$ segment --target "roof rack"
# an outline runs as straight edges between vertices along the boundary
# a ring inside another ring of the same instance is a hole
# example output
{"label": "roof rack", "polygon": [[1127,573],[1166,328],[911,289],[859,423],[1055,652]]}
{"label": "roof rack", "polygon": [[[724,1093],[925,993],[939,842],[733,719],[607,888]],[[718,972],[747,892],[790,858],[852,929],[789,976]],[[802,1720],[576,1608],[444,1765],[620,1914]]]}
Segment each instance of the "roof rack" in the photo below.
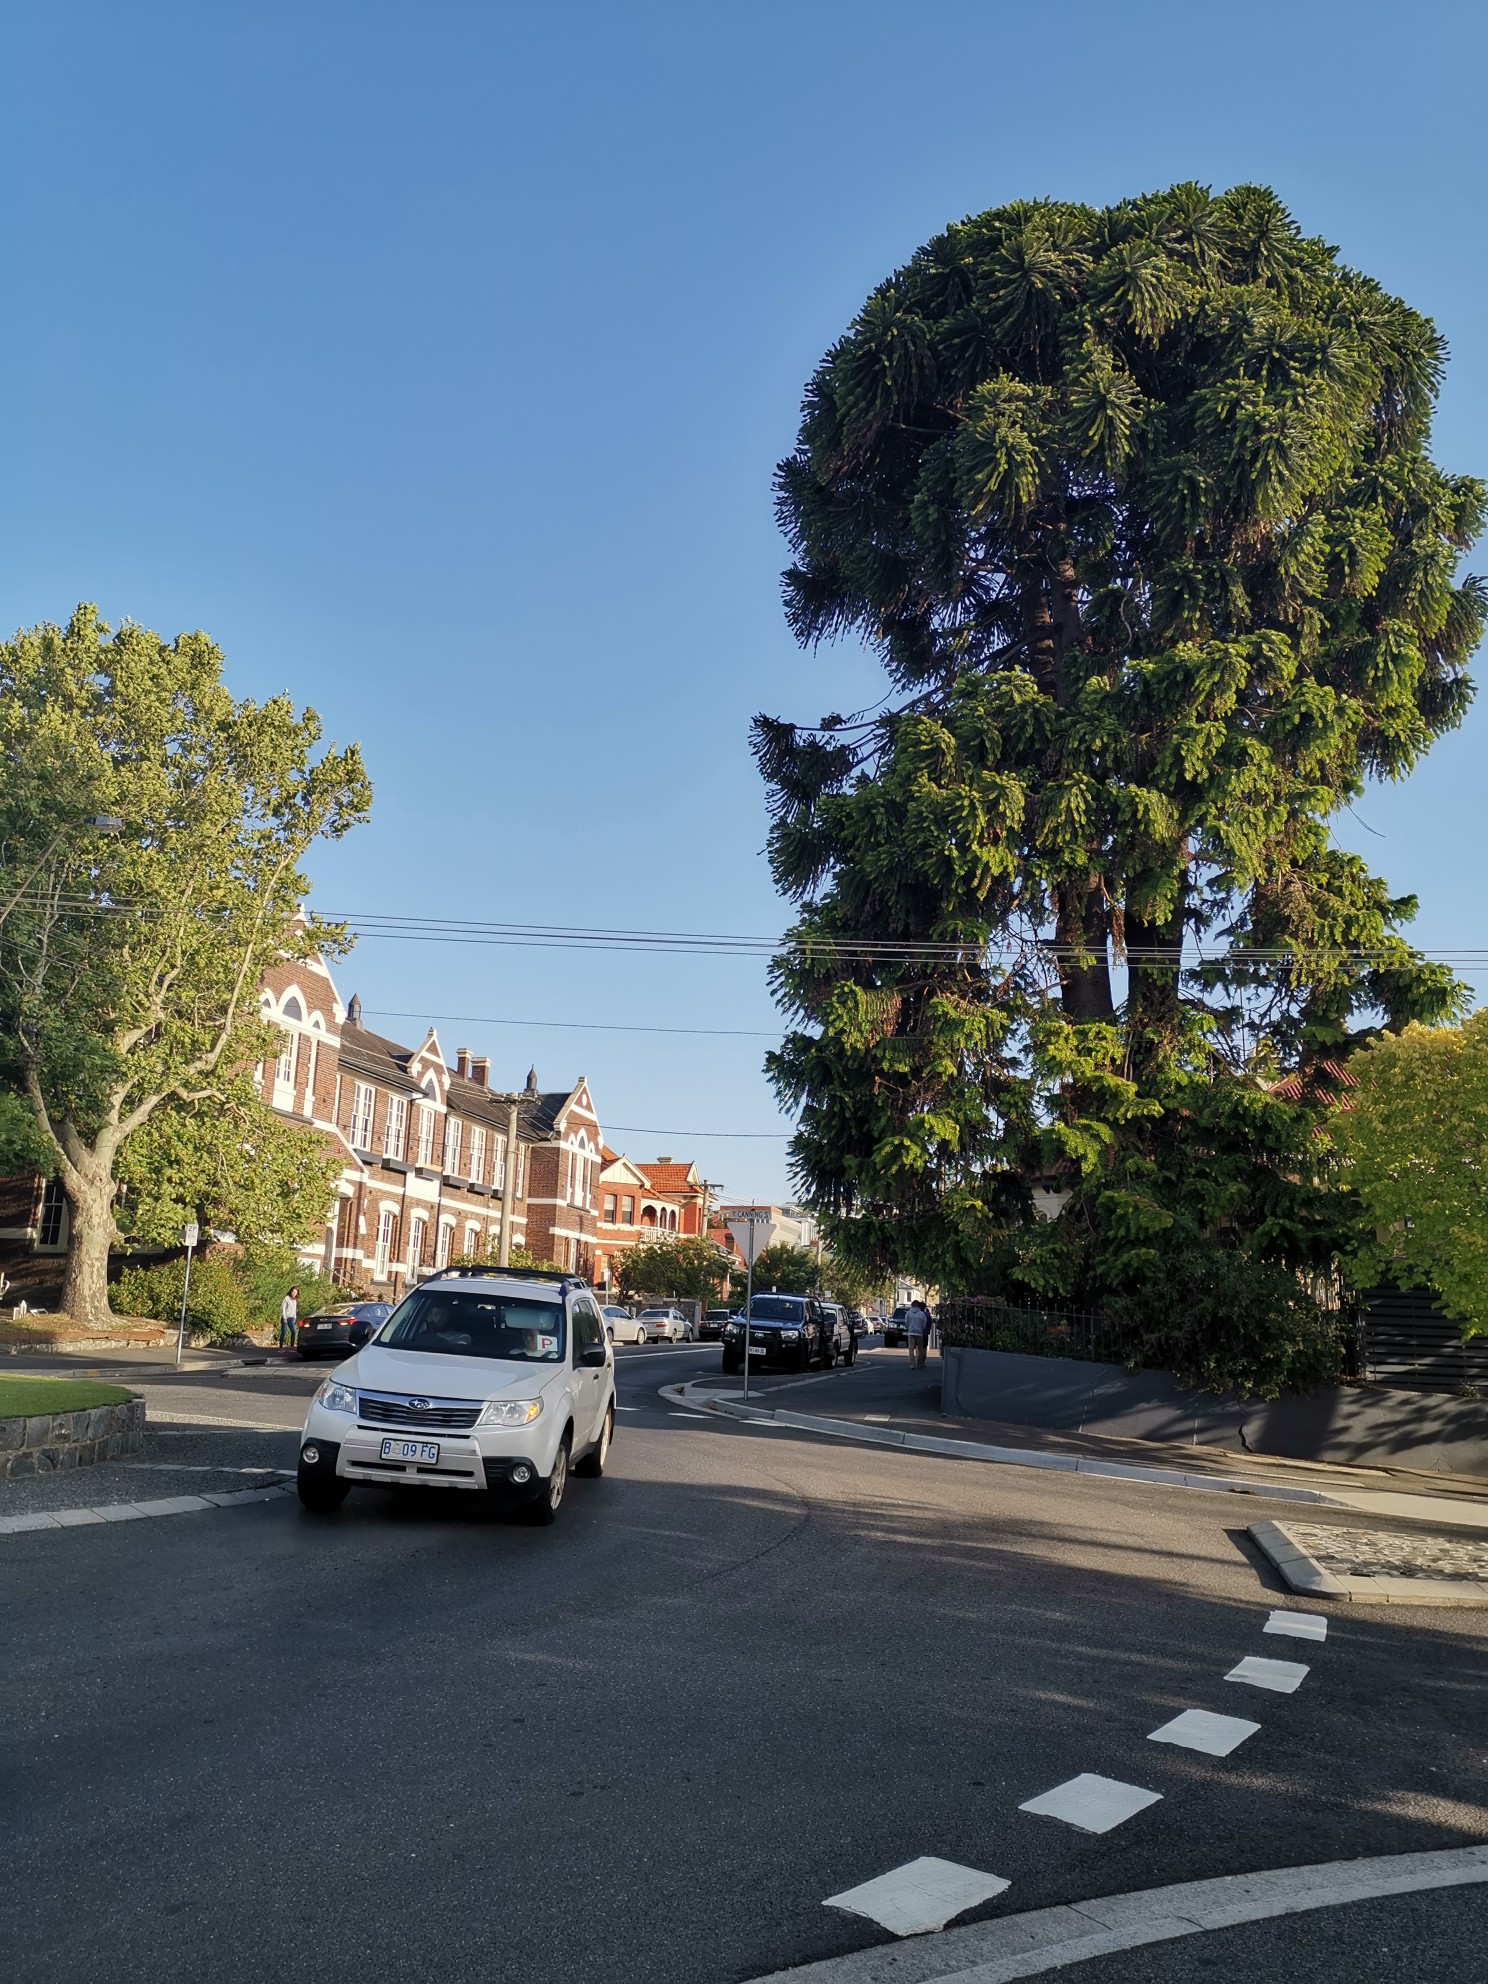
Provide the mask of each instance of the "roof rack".
{"label": "roof rack", "polygon": [[499,1277],[526,1280],[551,1281],[566,1285],[580,1279],[570,1271],[490,1265],[464,1265],[447,1267],[438,1271],[430,1279]]}

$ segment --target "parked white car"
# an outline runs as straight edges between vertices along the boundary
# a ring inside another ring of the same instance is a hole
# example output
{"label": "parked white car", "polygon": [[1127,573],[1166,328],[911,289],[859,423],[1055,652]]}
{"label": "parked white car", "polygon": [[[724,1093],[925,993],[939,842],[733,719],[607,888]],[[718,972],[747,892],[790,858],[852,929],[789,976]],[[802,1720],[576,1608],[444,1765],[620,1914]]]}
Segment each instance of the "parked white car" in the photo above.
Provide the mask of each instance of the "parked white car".
{"label": "parked white car", "polygon": [[312,1399],[304,1424],[297,1474],[298,1497],[307,1510],[325,1514],[339,1507],[353,1486],[425,1487],[489,1492],[520,1505],[530,1522],[551,1523],[563,1502],[569,1471],[596,1478],[604,1471],[616,1423],[613,1355],[594,1296],[565,1274],[480,1268],[448,1270],[420,1284],[396,1308],[374,1337],[325,1380]]}
{"label": "parked white car", "polygon": [[679,1310],[672,1307],[655,1307],[642,1310],[636,1319],[641,1334],[638,1340],[643,1343],[650,1341],[690,1341],[695,1339],[695,1325]]}
{"label": "parked white car", "polygon": [[610,1342],[622,1342],[641,1343],[645,1341],[638,1322],[625,1307],[607,1306],[601,1311]]}

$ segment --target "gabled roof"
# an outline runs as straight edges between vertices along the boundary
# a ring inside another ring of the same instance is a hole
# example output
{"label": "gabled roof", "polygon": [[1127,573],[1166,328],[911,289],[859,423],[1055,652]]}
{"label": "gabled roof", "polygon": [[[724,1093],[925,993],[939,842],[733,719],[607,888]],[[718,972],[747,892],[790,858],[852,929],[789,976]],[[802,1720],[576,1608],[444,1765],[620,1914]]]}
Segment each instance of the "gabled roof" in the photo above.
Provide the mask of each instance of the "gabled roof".
{"label": "gabled roof", "polygon": [[641,1191],[652,1189],[643,1171],[626,1156],[608,1153],[609,1161],[604,1164],[601,1171],[601,1181],[611,1185],[622,1183],[631,1185]]}
{"label": "gabled roof", "polygon": [[409,1096],[422,1096],[425,1092],[409,1072],[409,1065],[416,1051],[347,1021],[342,1027],[339,1052],[340,1065],[343,1070],[379,1081],[394,1091]]}
{"label": "gabled roof", "polygon": [[637,1165],[654,1191],[682,1194],[701,1190],[701,1183],[694,1163],[655,1162],[643,1163]]}
{"label": "gabled roof", "polygon": [[[448,1082],[447,1106],[458,1114],[485,1122],[504,1130],[508,1119],[508,1097],[452,1070]],[[522,1123],[519,1116],[519,1136]]]}

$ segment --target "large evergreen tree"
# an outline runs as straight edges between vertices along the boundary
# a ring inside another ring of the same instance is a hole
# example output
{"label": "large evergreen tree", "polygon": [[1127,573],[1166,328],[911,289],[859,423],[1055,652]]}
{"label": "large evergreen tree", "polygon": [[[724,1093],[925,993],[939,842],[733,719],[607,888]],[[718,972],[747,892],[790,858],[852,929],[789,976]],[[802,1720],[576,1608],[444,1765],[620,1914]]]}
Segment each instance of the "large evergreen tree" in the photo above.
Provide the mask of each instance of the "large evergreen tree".
{"label": "large evergreen tree", "polygon": [[[1182,186],[1103,210],[1052,203],[1010,205],[951,226],[876,290],[810,382],[796,452],[779,468],[779,514],[796,556],[785,582],[787,616],[802,644],[855,635],[882,659],[889,693],[873,711],[808,727],[761,717],[755,743],[775,808],[770,858],[800,917],[775,978],[794,1023],[770,1067],[780,1093],[801,1112],[794,1157],[803,1191],[840,1225],[836,1246],[946,1280],[1088,1302],[1239,1269],[1293,1291],[1298,1266],[1325,1267],[1336,1244],[1318,1126],[1327,1067],[1374,1027],[1453,1014],[1461,991],[1399,934],[1415,909],[1331,840],[1328,820],[1373,777],[1400,778],[1466,709],[1485,593],[1456,569],[1484,518],[1484,487],[1433,465],[1428,436],[1445,350],[1433,325],[1300,230],[1268,189]],[[1029,1186],[1052,1166],[1074,1190],[1057,1224],[1034,1219]]]}

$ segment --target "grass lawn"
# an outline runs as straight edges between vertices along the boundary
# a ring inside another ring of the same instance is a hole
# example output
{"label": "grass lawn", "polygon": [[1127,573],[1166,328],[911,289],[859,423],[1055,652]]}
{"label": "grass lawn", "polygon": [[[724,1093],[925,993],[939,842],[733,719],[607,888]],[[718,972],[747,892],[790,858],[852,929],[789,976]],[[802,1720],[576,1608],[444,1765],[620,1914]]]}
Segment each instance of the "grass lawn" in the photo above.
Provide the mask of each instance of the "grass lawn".
{"label": "grass lawn", "polygon": [[16,1376],[0,1378],[0,1418],[69,1412],[125,1402],[134,1395],[125,1387],[60,1378]]}

